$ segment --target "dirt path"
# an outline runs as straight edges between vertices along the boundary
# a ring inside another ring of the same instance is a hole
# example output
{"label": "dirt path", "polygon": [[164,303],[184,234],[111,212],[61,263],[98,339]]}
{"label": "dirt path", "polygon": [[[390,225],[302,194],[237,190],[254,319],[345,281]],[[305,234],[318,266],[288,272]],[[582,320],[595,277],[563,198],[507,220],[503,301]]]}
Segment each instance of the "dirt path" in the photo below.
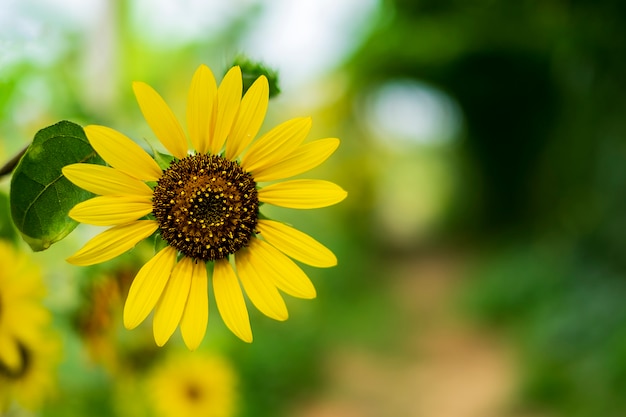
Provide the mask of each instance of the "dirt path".
{"label": "dirt path", "polygon": [[391,291],[404,316],[400,321],[408,324],[398,353],[388,355],[370,351],[365,346],[336,351],[329,359],[326,367],[328,384],[322,396],[312,401],[293,415],[297,417],[548,417],[548,414],[514,414],[510,412],[517,377],[512,349],[495,336],[471,323],[452,308],[452,296],[459,283],[459,269],[448,257],[436,256],[405,263],[398,268]]}

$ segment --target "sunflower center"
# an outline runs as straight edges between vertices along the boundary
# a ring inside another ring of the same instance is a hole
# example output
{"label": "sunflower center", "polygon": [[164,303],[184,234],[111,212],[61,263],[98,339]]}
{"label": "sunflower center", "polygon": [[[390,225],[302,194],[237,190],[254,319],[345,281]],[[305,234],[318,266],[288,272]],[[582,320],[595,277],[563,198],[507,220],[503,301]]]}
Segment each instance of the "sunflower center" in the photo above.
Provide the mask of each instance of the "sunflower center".
{"label": "sunflower center", "polygon": [[190,402],[198,402],[202,397],[202,389],[195,384],[191,383],[186,387],[185,392],[185,394],[187,398]]}
{"label": "sunflower center", "polygon": [[159,180],[153,194],[153,212],[159,224],[161,236],[168,244],[189,257],[205,261],[218,260],[236,252],[247,244],[255,230],[258,217],[258,196],[255,183],[251,175],[243,170],[237,162],[230,161],[216,155],[196,154],[172,162]]}

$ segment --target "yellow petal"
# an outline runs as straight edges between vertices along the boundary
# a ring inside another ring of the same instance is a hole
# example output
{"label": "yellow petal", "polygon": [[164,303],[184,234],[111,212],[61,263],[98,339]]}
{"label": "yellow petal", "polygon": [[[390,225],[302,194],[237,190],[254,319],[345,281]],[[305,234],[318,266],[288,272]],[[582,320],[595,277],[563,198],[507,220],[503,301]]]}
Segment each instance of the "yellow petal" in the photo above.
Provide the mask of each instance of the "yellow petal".
{"label": "yellow petal", "polygon": [[286,156],[284,160],[278,161],[272,165],[265,165],[262,169],[258,169],[252,172],[254,178],[256,182],[271,181],[291,177],[308,171],[323,163],[336,150],[340,143],[339,139],[333,138],[328,138],[310,142],[299,147],[292,153]]}
{"label": "yellow petal", "polygon": [[219,154],[230,131],[239,109],[242,97],[242,76],[240,68],[237,65],[229,70],[222,81],[218,89],[217,96],[217,109],[213,133],[210,142],[210,152],[214,154]]}
{"label": "yellow petal", "polygon": [[311,209],[329,206],[337,203],[346,198],[347,194],[342,188],[333,183],[322,180],[291,180],[267,186],[259,190],[258,195],[259,201],[278,206],[300,209]]}
{"label": "yellow petal", "polygon": [[173,269],[164,291],[156,306],[153,324],[153,330],[155,341],[158,346],[163,346],[169,339],[180,322],[189,295],[192,278],[193,260],[187,257],[184,257]]}
{"label": "yellow petal", "polygon": [[180,159],[187,155],[187,141],[182,128],[177,119],[169,107],[159,94],[151,87],[147,84],[142,82],[133,82],[133,89],[141,111],[145,119],[151,128],[157,138],[172,155]]}
{"label": "yellow petal", "polygon": [[79,187],[98,195],[134,195],[134,196],[151,198],[153,193],[152,189],[145,183],[130,176],[114,168],[98,165],[82,163],[78,163],[65,166],[62,169],[63,174],[66,178]]}
{"label": "yellow petal", "polygon": [[175,263],[177,251],[173,248],[168,246],[159,252],[141,268],[132,282],[124,308],[123,315],[124,326],[128,329],[132,329],[139,325],[148,315],[152,310],[161,296],[169,278]]}
{"label": "yellow petal", "polygon": [[210,69],[205,65],[200,65],[193,77],[189,92],[187,106],[187,124],[192,144],[195,150],[199,153],[206,153],[209,149],[209,135],[211,119],[213,112],[213,107],[216,99],[217,87],[215,79]]}
{"label": "yellow petal", "polygon": [[260,219],[257,225],[257,229],[263,239],[285,254],[299,261],[312,266],[319,267],[331,267],[337,265],[337,259],[331,251],[320,243],[308,235],[298,230],[276,221]]}
{"label": "yellow petal", "polygon": [[279,125],[274,128],[254,142],[246,154],[242,157],[241,164],[248,172],[253,172],[257,170],[262,170],[272,165],[294,151],[299,146],[309,133],[312,123],[311,118],[298,118],[290,120]]}
{"label": "yellow petal", "polygon": [[214,295],[219,312],[228,328],[237,336],[244,341],[250,343],[253,339],[250,325],[248,312],[240,285],[233,269],[229,262],[223,259],[215,262],[213,276],[213,281]]}
{"label": "yellow petal", "polygon": [[258,268],[254,261],[250,248],[243,249],[236,253],[235,258],[238,276],[249,298],[258,310],[267,316],[276,320],[283,321],[288,318],[288,312],[286,306],[271,277],[260,275]]}
{"label": "yellow petal", "polygon": [[242,99],[239,113],[234,123],[230,134],[226,143],[226,150],[225,155],[227,159],[232,160],[238,157],[251,142],[257,134],[264,120],[268,105],[269,99],[269,87],[268,82],[265,76],[260,76],[252,85],[248,90]]}
{"label": "yellow petal", "polygon": [[137,179],[147,181],[156,181],[162,175],[162,171],[154,159],[143,150],[140,146],[124,135],[114,130],[104,126],[90,125],[83,128],[90,143],[97,153],[111,166]]}
{"label": "yellow petal", "polygon": [[99,196],[80,203],[75,206],[70,210],[69,215],[71,218],[79,222],[99,226],[108,226],[129,223],[138,219],[148,214],[152,211],[152,203],[149,199],[133,196]]}
{"label": "yellow petal", "polygon": [[20,352],[17,344],[12,335],[7,334],[6,336],[4,335],[0,336],[0,364],[6,367],[8,371],[17,372],[24,366]]}
{"label": "yellow petal", "polygon": [[316,297],[316,290],[306,274],[291,260],[271,245],[259,239],[251,239],[249,247],[251,255],[251,262],[260,276],[265,277],[272,280],[279,289],[295,297],[302,298],[311,299]]}
{"label": "yellow petal", "polygon": [[89,241],[78,251],[67,259],[68,262],[77,265],[84,266],[91,265],[107,261],[129,250],[142,240],[148,237],[158,229],[158,222],[151,220],[141,220],[130,223],[113,227],[97,235]]}
{"label": "yellow petal", "polygon": [[194,350],[199,346],[203,339],[205,334],[208,321],[208,295],[206,265],[204,262],[193,263],[192,272],[192,278],[190,292],[180,326],[183,339],[186,345],[190,350]]}

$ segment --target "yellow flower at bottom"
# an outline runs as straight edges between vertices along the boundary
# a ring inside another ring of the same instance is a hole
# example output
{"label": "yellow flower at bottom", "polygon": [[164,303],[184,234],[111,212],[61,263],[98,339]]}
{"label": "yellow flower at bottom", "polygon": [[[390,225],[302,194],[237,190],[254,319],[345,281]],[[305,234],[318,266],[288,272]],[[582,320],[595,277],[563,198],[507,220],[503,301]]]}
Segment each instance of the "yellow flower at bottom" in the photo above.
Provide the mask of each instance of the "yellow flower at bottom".
{"label": "yellow flower at bottom", "polygon": [[58,358],[59,347],[57,340],[46,330],[51,316],[42,304],[45,289],[39,269],[22,253],[17,251],[7,242],[0,241],[0,262],[3,266],[0,270],[0,415],[14,402],[26,408],[37,409],[45,398],[50,395],[54,388],[54,367]]}
{"label": "yellow flower at bottom", "polygon": [[57,334],[49,332],[42,332],[37,339],[27,343],[20,344],[20,351],[24,360],[22,368],[17,371],[8,372],[0,367],[0,413],[12,404],[18,404],[23,408],[31,410],[39,410],[46,400],[54,396],[57,387],[56,372],[56,367],[60,360],[61,354],[61,345]]}
{"label": "yellow flower at bottom", "polygon": [[155,369],[149,377],[147,387],[150,401],[159,417],[227,417],[234,416],[237,399],[237,379],[234,371],[225,359],[217,356],[196,355],[196,356],[181,355],[177,357],[172,357],[159,367]]}
{"label": "yellow flower at bottom", "polygon": [[266,113],[269,89],[266,77],[259,77],[242,98],[242,75],[238,66],[230,69],[218,87],[209,68],[201,64],[192,79],[187,106],[187,124],[192,152],[180,124],[160,95],[145,83],[135,82],[133,88],[142,113],[157,138],[173,157],[168,167],[162,167],[137,144],[119,132],[103,126],[86,126],[85,132],[92,146],[109,166],[75,164],[64,167],[63,173],[70,181],[98,196],[77,205],[68,214],[81,223],[112,227],[95,237],[67,260],[75,265],[89,265],[107,261],[131,249],[139,242],[156,233],[168,244],[142,267],[132,283],[124,309],[124,325],[130,329],[136,327],[154,310],[153,330],[156,344],[164,345],[179,325],[186,345],[192,350],[198,347],[204,336],[208,319],[208,289],[211,284],[218,309],[227,327],[243,341],[252,342],[252,334],[242,288],[254,306],[264,314],[277,320],[287,320],[288,313],[280,291],[301,298],[315,298],[316,292],[308,277],[292,259],[316,267],[332,267],[338,262],[331,251],[311,237],[283,223],[265,218],[258,212],[263,204],[300,209],[313,209],[336,204],[346,197],[346,192],[332,182],[308,179],[284,180],[314,168],[326,160],[340,144],[337,138],[329,138],[303,143],[311,127],[311,118],[296,118],[280,124],[255,140]]}

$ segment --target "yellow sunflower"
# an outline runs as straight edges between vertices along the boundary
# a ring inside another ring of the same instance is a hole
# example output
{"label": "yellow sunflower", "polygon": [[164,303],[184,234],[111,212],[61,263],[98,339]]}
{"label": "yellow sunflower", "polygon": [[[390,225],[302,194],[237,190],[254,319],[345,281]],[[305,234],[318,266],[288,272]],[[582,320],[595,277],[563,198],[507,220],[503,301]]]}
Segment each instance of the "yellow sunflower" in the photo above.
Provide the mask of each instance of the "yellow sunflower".
{"label": "yellow sunflower", "polygon": [[42,305],[45,289],[39,269],[31,262],[25,254],[17,251],[8,242],[0,241],[0,262],[3,266],[0,270],[0,414],[14,402],[28,408],[38,408],[43,400],[50,394],[54,387],[54,374],[55,356],[58,349],[54,338],[46,331],[50,320],[50,314]]}
{"label": "yellow sunflower", "polygon": [[61,346],[57,334],[47,331],[43,331],[37,335],[37,339],[19,343],[20,354],[22,359],[22,366],[17,370],[9,371],[0,365],[0,416],[3,410],[9,410],[16,405],[33,411],[40,409],[46,400],[54,396],[57,385],[56,375],[55,371],[61,355]]}
{"label": "yellow sunflower", "polygon": [[99,195],[75,206],[68,214],[75,220],[92,225],[113,226],[95,237],[67,260],[75,265],[88,265],[104,262],[121,254],[156,232],[168,244],[142,267],[133,281],[124,308],[124,325],[129,329],[136,327],[154,310],[153,329],[156,344],[163,346],[179,324],[183,338],[189,349],[196,349],[204,338],[208,317],[208,284],[207,265],[212,267],[212,287],[218,310],[229,329],[243,341],[252,342],[252,334],[242,286],[253,305],[264,314],[276,320],[286,320],[289,313],[279,290],[296,297],[314,299],[316,292],[308,277],[290,258],[315,267],[332,267],[337,261],[333,253],[311,237],[283,223],[265,218],[259,214],[260,205],[266,204],[299,209],[312,209],[336,204],[346,197],[346,192],[335,184],[324,180],[296,179],[276,182],[310,170],[325,161],[339,145],[339,139],[329,138],[303,143],[311,127],[311,118],[296,118],[280,124],[254,141],[266,114],[269,87],[266,77],[259,77],[242,98],[242,75],[239,67],[230,68],[218,88],[210,68],[201,64],[193,76],[187,102],[187,124],[192,151],[180,124],[161,96],[144,82],[134,82],[133,89],[143,115],[157,138],[173,157],[169,165],[163,168],[137,144],[123,134],[103,126],[86,126],[85,132],[93,148],[110,165],[72,164],[63,169],[64,174],[73,184]]}
{"label": "yellow sunflower", "polygon": [[30,262],[24,254],[14,250],[9,243],[0,240],[0,261],[2,265],[0,272],[0,366],[11,372],[16,372],[24,366],[20,345],[25,343],[30,344],[37,339],[41,330],[49,320],[49,313],[44,309],[42,302],[45,291],[39,270]]}
{"label": "yellow sunflower", "polygon": [[202,354],[192,356],[184,355],[172,356],[154,370],[150,375],[147,382],[148,396],[159,417],[192,417],[196,416],[213,417],[229,417],[235,415],[237,400],[237,380],[235,372],[227,361],[219,356]]}

